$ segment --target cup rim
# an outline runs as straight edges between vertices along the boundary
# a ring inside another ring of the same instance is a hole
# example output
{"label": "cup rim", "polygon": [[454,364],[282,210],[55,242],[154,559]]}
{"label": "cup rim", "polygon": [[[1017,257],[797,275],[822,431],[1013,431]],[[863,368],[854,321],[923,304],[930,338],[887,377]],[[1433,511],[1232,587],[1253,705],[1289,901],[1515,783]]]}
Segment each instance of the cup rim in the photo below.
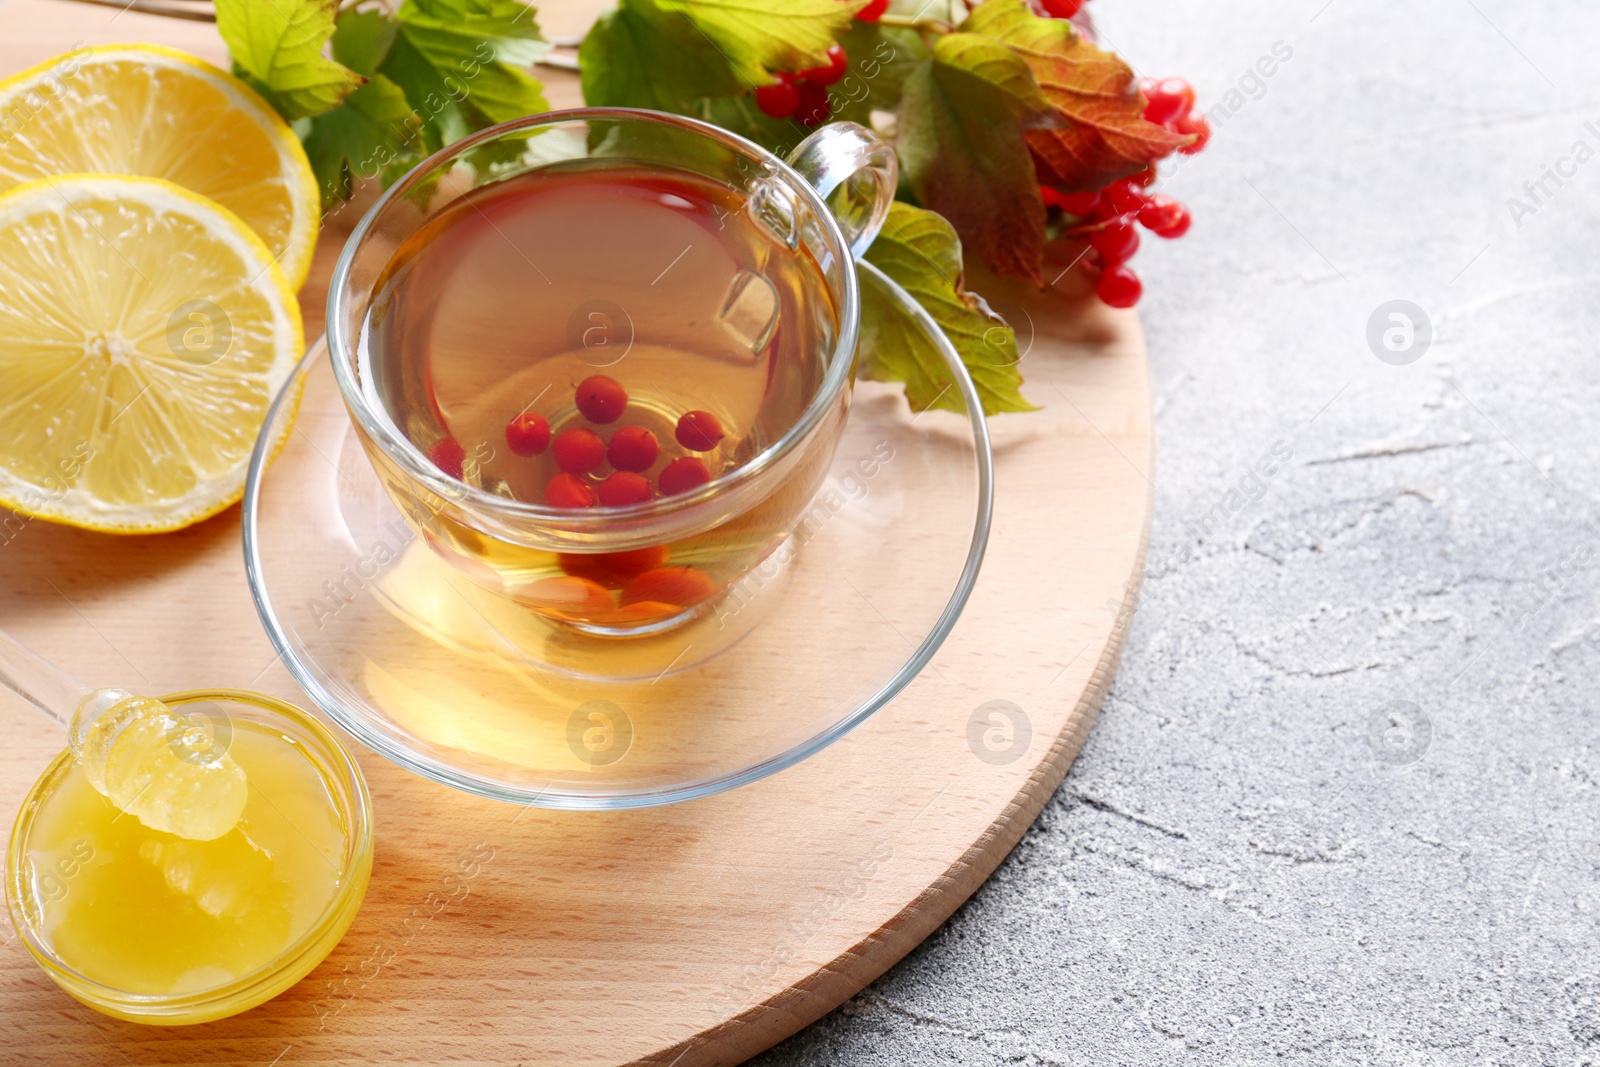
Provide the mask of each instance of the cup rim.
{"label": "cup rim", "polygon": [[[342,398],[353,417],[390,459],[435,496],[505,522],[537,521],[591,534],[620,520],[655,520],[685,512],[758,478],[790,454],[819,425],[836,402],[853,370],[860,326],[860,291],[850,247],[823,196],[783,158],[733,132],[695,118],[641,108],[585,107],[543,112],[489,127],[443,148],[422,161],[380,196],[353,229],[340,254],[330,279],[325,324],[329,356]],[[570,509],[508,499],[453,478],[438,469],[381,409],[369,403],[348,360],[340,354],[354,354],[353,338],[347,335],[344,319],[349,302],[346,291],[356,255],[380,216],[392,203],[482,143],[526,129],[598,120],[626,120],[676,127],[712,138],[771,167],[809,208],[841,264],[842,296],[838,306],[838,330],[827,374],[796,422],[778,439],[749,460],[695,490],[637,504]]]}
{"label": "cup rim", "polygon": [[[341,924],[347,926],[366,891],[374,847],[374,831],[370,791],[351,753],[320,720],[297,706],[263,693],[223,688],[176,692],[157,698],[172,707],[211,699],[247,704],[284,716],[309,734],[323,750],[318,757],[348,797],[350,809],[344,853],[344,878],[314,922],[292,943],[258,969],[214,988],[177,994],[132,993],[88,976],[65,963],[37,933],[21,910],[13,882],[20,850],[35,821],[26,804],[12,831],[7,854],[6,893],[9,910],[20,941],[52,980],[75,998],[118,1017],[146,1023],[203,1022],[246,1011],[275,996],[309,972],[328,954],[318,950],[331,934],[343,935]],[[59,775],[75,758],[67,748],[49,764],[38,780]],[[30,801],[37,784],[28,791]]]}

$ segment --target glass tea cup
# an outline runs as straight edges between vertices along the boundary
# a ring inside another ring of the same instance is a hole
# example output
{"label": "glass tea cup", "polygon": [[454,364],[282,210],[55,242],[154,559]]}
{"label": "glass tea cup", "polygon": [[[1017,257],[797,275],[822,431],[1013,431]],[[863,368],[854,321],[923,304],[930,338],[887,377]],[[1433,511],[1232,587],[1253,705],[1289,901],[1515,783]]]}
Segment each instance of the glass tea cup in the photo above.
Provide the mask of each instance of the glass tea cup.
{"label": "glass tea cup", "polygon": [[[886,214],[897,184],[894,152],[869,131],[849,122],[821,127],[785,160],[725,130],[686,117],[633,109],[580,109],[530,117],[486,130],[434,155],[389,189],[359,223],[336,266],[330,289],[326,335],[337,383],[364,451],[405,520],[441,559],[478,586],[565,627],[607,638],[660,633],[704,613],[803,524],[829,467],[848,413],[860,315],[853,256],[870,244]],[[755,252],[726,270],[687,265],[663,288],[677,260],[643,271],[623,259],[629,234],[611,231],[575,243],[558,215],[517,229],[500,208],[528,182],[553,182],[580,199],[600,183],[621,181],[672,204],[690,204],[680,190],[702,190],[712,208],[696,221],[714,243],[731,222]],[[626,415],[598,421],[582,398],[599,376],[627,393]],[[615,435],[626,424],[655,441],[660,452],[645,466],[618,458]],[[606,454],[588,470],[562,451],[562,426]],[[533,463],[562,465],[542,494],[515,488]],[[489,250],[426,261],[471,227]],[[707,330],[734,355],[685,367]],[[675,423],[692,409],[726,437],[686,437]],[[514,449],[506,414],[525,420],[537,414],[532,448]],[[644,486],[647,498],[608,503],[607,483],[627,466],[615,486]],[[740,403],[720,406],[717,383],[726,375],[741,382]],[[465,367],[483,351],[499,360],[488,374]],[[456,440],[469,412],[479,433]],[[666,467],[676,460],[689,475],[673,480]],[[661,384],[701,385],[691,396]],[[473,384],[446,395],[458,377]]]}

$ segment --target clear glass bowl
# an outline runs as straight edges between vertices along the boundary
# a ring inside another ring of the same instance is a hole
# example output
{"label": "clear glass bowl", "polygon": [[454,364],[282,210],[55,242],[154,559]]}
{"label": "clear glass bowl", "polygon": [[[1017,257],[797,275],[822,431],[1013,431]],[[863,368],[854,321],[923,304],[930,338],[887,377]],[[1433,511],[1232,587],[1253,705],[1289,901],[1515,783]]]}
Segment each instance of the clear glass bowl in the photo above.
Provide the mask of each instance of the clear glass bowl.
{"label": "clear glass bowl", "polygon": [[159,698],[171,708],[205,704],[208,717],[221,713],[230,721],[249,720],[265,725],[291,739],[319,773],[336,805],[346,841],[336,876],[338,884],[321,914],[274,959],[254,971],[215,987],[173,994],[136,993],[110,986],[73,968],[56,953],[30,888],[39,881],[30,875],[30,843],[39,816],[75,763],[72,753],[65,749],[40,777],[25,800],[13,829],[7,856],[7,895],[12,921],[25,948],[57,985],[77,1000],[107,1015],[135,1022],[162,1025],[183,1025],[210,1021],[237,1014],[271,999],[299,981],[329,954],[345,934],[365,895],[372,865],[374,841],[370,795],[361,772],[341,743],[315,718],[295,706],[258,693],[221,689],[183,692]]}
{"label": "clear glass bowl", "polygon": [[986,547],[992,511],[992,459],[982,410],[958,355],[930,317],[887,277],[863,263],[861,286],[905,308],[925,342],[953,374],[963,411],[910,413],[899,385],[859,381],[830,473],[799,531],[710,611],[676,630],[642,637],[597,637],[542,618],[460,576],[417,539],[385,494],[351,427],[322,344],[308,354],[270,413],[254,454],[244,500],[244,546],[250,584],[262,622],[289,669],[319,707],[362,742],[405,768],[459,789],[504,801],[558,808],[616,809],[665,804],[717,793],[782,770],[840,738],[894,698],[928,664],[967,602]]}

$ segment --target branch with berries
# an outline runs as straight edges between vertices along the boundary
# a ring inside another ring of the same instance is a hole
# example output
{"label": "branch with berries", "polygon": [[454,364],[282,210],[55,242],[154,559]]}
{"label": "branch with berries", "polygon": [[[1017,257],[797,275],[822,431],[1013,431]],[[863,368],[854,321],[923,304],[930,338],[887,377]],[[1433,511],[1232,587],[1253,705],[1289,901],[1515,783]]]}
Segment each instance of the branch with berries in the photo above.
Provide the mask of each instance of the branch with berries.
{"label": "branch with berries", "polygon": [[[690,115],[728,128],[783,156],[825,121],[844,119],[872,127],[895,147],[902,167],[897,202],[866,258],[894,278],[941,324],[972,373],[987,413],[1026,411],[1014,332],[963,284],[963,254],[974,256],[999,274],[1042,285],[1046,247],[1061,244],[1111,307],[1132,307],[1143,287],[1129,264],[1144,229],[1162,238],[1178,238],[1191,226],[1188,209],[1151,189],[1161,159],[1202,149],[1211,134],[1186,82],[1141,80],[1115,55],[1098,47],[1083,0],[621,0],[583,36],[577,62],[587,104],[647,108]],[[381,0],[216,0],[219,27],[240,73],[297,126],[323,186],[325,208],[348,196],[353,181],[374,176],[388,184],[426,155],[485,126],[547,107],[528,66],[552,60],[523,0],[403,0],[392,10]],[[862,375],[905,383],[912,408],[956,406],[955,392],[933,374],[941,362],[890,301],[864,302]],[[485,181],[514,159],[468,159]]]}
{"label": "branch with berries", "polygon": [[[815,127],[838,118],[869,125],[894,144],[903,170],[898,209],[868,254],[928,307],[927,293],[938,292],[934,311],[974,372],[988,411],[1027,410],[1014,360],[993,348],[1015,340],[962,285],[962,249],[1000,274],[1042,284],[1047,245],[1066,242],[1080,269],[1095,273],[1099,299],[1121,309],[1137,303],[1143,286],[1128,262],[1139,246],[1139,226],[1162,238],[1180,237],[1191,225],[1187,208],[1151,189],[1160,159],[1202,149],[1210,131],[1182,80],[1140,81],[1121,59],[1098,47],[1082,0],[981,0],[622,0],[586,35],[579,57],[587,103],[651,107],[693,115],[732,129],[782,156]],[[889,357],[866,371],[906,382],[914,407],[922,390],[909,388],[919,360]],[[914,221],[918,243],[906,236]]]}

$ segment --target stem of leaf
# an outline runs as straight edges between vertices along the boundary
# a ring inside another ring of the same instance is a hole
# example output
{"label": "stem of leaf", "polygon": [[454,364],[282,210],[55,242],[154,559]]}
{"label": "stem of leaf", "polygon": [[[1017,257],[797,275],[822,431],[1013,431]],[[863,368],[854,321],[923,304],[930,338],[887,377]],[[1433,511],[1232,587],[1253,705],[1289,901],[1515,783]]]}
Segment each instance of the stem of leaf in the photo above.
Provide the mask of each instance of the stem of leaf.
{"label": "stem of leaf", "polygon": [[176,3],[147,2],[147,0],[132,0],[125,2],[118,0],[76,0],[80,2],[132,11],[148,14],[202,22],[216,22],[212,9],[199,5],[186,6]]}
{"label": "stem of leaf", "polygon": [[919,17],[911,17],[886,13],[878,19],[879,25],[913,29],[923,32],[929,31],[940,34],[947,34],[953,31],[952,23],[944,20]]}

